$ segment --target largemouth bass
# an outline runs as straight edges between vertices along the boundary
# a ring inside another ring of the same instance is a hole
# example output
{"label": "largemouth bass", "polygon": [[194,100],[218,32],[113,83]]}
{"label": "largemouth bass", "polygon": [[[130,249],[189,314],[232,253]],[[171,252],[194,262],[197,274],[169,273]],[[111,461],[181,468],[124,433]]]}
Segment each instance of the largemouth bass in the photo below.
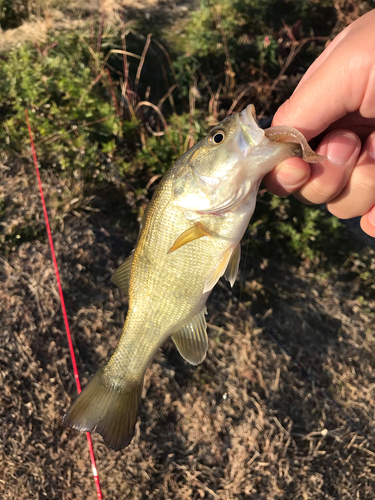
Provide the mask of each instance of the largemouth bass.
{"label": "largemouth bass", "polygon": [[[257,126],[254,107],[250,105],[242,112],[225,119],[211,130],[206,137],[184,154],[166,174],[161,181],[145,211],[136,247],[131,255],[114,274],[112,281],[129,295],[129,307],[121,338],[114,353],[105,366],[99,369],[65,415],[64,421],[67,426],[82,431],[98,431],[109,446],[117,450],[128,445],[133,436],[145,371],[161,344],[171,336],[181,355],[189,362],[195,365],[204,361],[208,345],[205,315],[207,297],[222,275],[233,285],[237,275],[240,258],[240,242],[255,208],[256,198],[261,179],[279,163],[292,156],[301,156],[308,162],[323,160],[311,150],[303,136],[293,128],[274,127],[264,131]],[[285,139],[293,142],[276,142]]]}

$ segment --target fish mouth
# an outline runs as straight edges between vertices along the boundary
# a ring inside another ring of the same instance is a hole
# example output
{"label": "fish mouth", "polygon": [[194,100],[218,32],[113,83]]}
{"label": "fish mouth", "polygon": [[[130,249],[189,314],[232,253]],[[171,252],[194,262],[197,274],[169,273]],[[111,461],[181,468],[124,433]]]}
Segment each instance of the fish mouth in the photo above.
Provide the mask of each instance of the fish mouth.
{"label": "fish mouth", "polygon": [[241,127],[254,127],[259,128],[257,124],[256,119],[255,109],[254,105],[250,104],[243,110],[239,113],[239,118]]}
{"label": "fish mouth", "polygon": [[254,105],[250,104],[243,111],[239,113],[239,119],[240,129],[238,139],[238,146],[241,151],[246,155],[250,154],[250,149],[256,146],[260,146],[268,142],[265,136],[264,130],[259,127],[256,120],[255,108]]}

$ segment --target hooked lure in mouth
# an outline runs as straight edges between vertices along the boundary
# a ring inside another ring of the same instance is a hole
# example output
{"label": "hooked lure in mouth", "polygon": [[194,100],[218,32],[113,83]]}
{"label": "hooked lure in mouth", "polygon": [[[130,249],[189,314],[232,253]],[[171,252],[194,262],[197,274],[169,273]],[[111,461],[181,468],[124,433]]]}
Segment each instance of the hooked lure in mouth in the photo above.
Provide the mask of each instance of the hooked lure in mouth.
{"label": "hooked lure in mouth", "polygon": [[264,131],[257,125],[254,106],[250,105],[240,113],[226,118],[212,129],[205,138],[184,154],[164,176],[145,212],[136,248],[115,273],[112,279],[129,297],[129,309],[118,346],[106,365],[99,369],[65,415],[64,422],[67,426],[82,431],[98,431],[109,446],[117,450],[127,446],[133,437],[145,371],[160,346],[168,337],[172,338],[181,355],[190,363],[196,365],[205,360],[208,344],[205,315],[207,297],[222,275],[233,285],[237,275],[240,259],[240,242],[255,208],[256,198],[261,179],[279,163],[293,156],[300,156],[310,162],[325,160],[312,151],[302,134],[290,127],[272,127]]}

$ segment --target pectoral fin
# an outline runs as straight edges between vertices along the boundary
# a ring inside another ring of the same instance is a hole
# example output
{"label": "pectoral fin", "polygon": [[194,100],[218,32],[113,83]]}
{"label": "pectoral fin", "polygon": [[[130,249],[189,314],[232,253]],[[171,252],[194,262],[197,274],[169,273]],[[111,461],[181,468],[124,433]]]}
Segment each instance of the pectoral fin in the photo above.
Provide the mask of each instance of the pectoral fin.
{"label": "pectoral fin", "polygon": [[224,278],[225,276],[226,280],[230,282],[232,288],[237,277],[239,266],[241,254],[241,249],[240,244],[238,244],[233,251],[231,256],[227,267],[224,273]]}
{"label": "pectoral fin", "polygon": [[199,313],[186,325],[172,335],[172,338],[176,346],[182,357],[195,366],[200,363],[205,359],[208,346],[208,339],[206,330],[207,326],[205,318],[205,309]]}
{"label": "pectoral fin", "polygon": [[233,250],[234,249],[230,248],[224,254],[222,258],[219,262],[210,276],[206,280],[204,288],[203,293],[210,291],[217,283],[221,276],[223,276],[228,266]]}
{"label": "pectoral fin", "polygon": [[120,266],[115,272],[110,280],[124,292],[128,294],[130,278],[131,267],[133,262],[134,250],[131,254]]}
{"label": "pectoral fin", "polygon": [[185,231],[177,238],[175,242],[169,250],[168,254],[173,252],[182,246],[196,239],[200,238],[204,236],[210,236],[210,233],[203,227],[202,223],[198,222],[193,226]]}

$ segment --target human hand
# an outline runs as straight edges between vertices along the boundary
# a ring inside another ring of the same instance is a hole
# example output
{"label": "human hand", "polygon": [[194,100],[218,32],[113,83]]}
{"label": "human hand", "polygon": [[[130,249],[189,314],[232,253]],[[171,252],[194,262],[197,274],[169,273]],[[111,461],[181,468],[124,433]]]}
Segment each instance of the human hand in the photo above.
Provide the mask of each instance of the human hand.
{"label": "human hand", "polygon": [[325,162],[308,164],[298,158],[292,158],[277,166],[264,180],[266,188],[274,194],[284,196],[292,193],[300,200],[308,204],[320,204],[325,203],[331,214],[344,219],[361,215],[361,227],[369,235],[375,237],[375,9],[354,22],[338,35],[307,71],[291,97],[277,110],[272,125],[288,125],[297,128],[309,140],[323,134],[320,144],[314,148],[317,153],[329,157]]}

